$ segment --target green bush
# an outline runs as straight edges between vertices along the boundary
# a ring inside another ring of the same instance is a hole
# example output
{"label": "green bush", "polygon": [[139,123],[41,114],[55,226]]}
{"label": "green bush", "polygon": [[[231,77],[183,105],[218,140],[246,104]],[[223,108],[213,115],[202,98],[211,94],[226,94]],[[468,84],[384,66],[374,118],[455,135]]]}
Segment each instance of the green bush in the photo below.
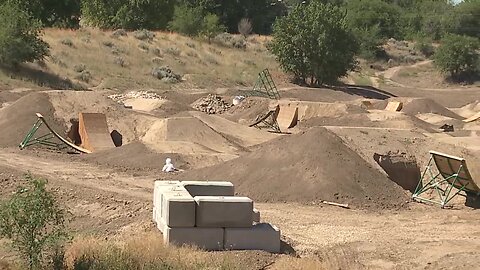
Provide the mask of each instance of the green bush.
{"label": "green bush", "polygon": [[9,239],[13,248],[17,250],[21,256],[25,259],[29,269],[42,269],[44,255],[58,246],[59,242],[66,237],[64,222],[64,211],[59,205],[52,193],[46,190],[46,180],[36,179],[27,174],[28,187],[19,186],[9,200],[5,201],[0,204],[0,236]]}
{"label": "green bush", "polygon": [[168,27],[170,30],[184,34],[188,36],[196,36],[201,31],[203,22],[203,17],[202,10],[198,7],[176,6],[175,9],[172,21],[170,22]]}
{"label": "green bush", "polygon": [[41,25],[39,21],[30,18],[29,14],[10,2],[4,2],[0,7],[0,64],[8,66],[13,66],[23,62],[31,62],[35,60],[43,60],[49,53],[49,49],[48,44],[43,41],[39,38],[41,27]]}
{"label": "green bush", "polygon": [[353,35],[347,28],[343,9],[335,5],[329,4],[324,4],[318,1],[313,1],[306,5],[300,5],[293,9],[289,15],[285,17],[277,19],[274,26],[273,39],[269,47],[271,51],[276,57],[283,69],[287,72],[293,73],[296,80],[302,83],[306,83],[310,79],[310,85],[319,85],[327,83],[335,83],[339,77],[346,75],[348,71],[353,69],[356,65],[354,57],[358,49],[357,43]]}
{"label": "green bush", "polygon": [[443,38],[440,46],[437,50],[434,56],[434,61],[437,67],[443,72],[449,75],[453,80],[463,80],[471,78],[474,76],[478,75],[479,69],[479,63],[480,59],[478,50],[480,49],[479,40],[475,38],[450,34]]}
{"label": "green bush", "polygon": [[435,54],[435,49],[433,45],[432,46],[432,41],[429,39],[420,39],[415,42],[414,49],[421,52],[424,56],[428,58]]}
{"label": "green bush", "polygon": [[209,43],[210,43],[212,38],[213,38],[220,33],[225,31],[226,30],[225,26],[224,26],[220,24],[218,16],[217,16],[213,14],[207,14],[204,18],[201,31],[200,34],[207,38]]}

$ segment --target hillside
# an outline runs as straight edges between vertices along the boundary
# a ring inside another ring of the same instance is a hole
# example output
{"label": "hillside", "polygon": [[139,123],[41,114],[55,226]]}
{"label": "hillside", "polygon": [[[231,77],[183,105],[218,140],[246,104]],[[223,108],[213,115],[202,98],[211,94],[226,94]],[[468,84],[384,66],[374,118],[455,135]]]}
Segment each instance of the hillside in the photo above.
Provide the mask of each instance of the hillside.
{"label": "hillside", "polygon": [[[27,88],[50,88],[57,89],[80,88],[93,88],[125,90],[130,89],[207,89],[238,86],[253,86],[258,73],[266,67],[275,75],[279,73],[279,68],[273,56],[267,52],[265,45],[269,38],[256,35],[250,36],[245,40],[239,36],[225,34],[222,38],[213,40],[210,44],[206,41],[185,37],[175,33],[142,31],[133,32],[119,31],[103,31],[87,28],[75,31],[55,29],[46,29],[42,37],[49,45],[51,52],[44,62],[24,65],[14,71],[4,70],[0,71],[0,89]],[[153,68],[167,66],[176,74],[181,76],[180,83],[165,82],[151,75]]]}

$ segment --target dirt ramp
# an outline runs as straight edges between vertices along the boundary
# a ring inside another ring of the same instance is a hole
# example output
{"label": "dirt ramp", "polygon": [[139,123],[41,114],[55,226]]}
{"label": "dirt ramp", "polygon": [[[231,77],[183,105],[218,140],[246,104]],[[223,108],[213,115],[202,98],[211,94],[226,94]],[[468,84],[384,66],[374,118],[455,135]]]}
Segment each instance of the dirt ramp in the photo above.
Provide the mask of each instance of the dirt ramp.
{"label": "dirt ramp", "polygon": [[403,107],[401,111],[407,114],[414,116],[418,114],[429,113],[438,114],[436,115],[441,115],[455,119],[462,119],[464,118],[443,106],[430,99],[426,98],[415,98],[413,99],[406,99],[403,103]]}
{"label": "dirt ramp", "polygon": [[[10,105],[0,110],[0,147],[9,147],[18,146],[29,130],[30,130],[37,119],[35,113],[41,113],[49,123],[53,129],[57,131],[61,136],[65,135],[63,125],[55,121],[54,116],[54,108],[51,103],[47,94],[38,92],[36,93],[32,93],[19,99]],[[47,130],[43,126],[39,132],[46,132]]]}
{"label": "dirt ramp", "polygon": [[421,175],[420,169],[416,161],[415,157],[409,156],[404,153],[395,153],[389,152],[385,154],[375,153],[373,157],[376,162],[380,165],[385,172],[389,175],[390,179],[405,189],[413,193],[415,190]]}
{"label": "dirt ramp", "polygon": [[357,154],[343,144],[341,139],[324,128],[313,128],[303,133],[289,136],[283,136],[258,147],[254,152],[248,153],[236,159],[212,167],[186,172],[179,177],[183,179],[228,180],[234,183],[239,193],[260,201],[275,201],[308,202],[326,200],[351,204],[357,207],[372,207],[376,208],[395,207],[401,205],[408,199],[402,188],[391,181],[383,174],[372,167]]}

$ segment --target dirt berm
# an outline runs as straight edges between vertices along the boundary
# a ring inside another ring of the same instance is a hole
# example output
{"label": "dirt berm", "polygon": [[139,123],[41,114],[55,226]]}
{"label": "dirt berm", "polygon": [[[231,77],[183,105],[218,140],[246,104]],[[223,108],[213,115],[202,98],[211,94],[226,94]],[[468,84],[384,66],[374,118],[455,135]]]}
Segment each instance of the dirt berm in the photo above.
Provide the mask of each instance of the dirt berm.
{"label": "dirt berm", "polygon": [[300,202],[305,203],[325,200],[343,203],[350,203],[353,207],[364,208],[385,208],[398,207],[407,201],[408,197],[403,189],[371,166],[357,154],[343,144],[340,138],[324,128],[318,127],[296,135],[284,136],[259,146],[251,152],[233,160],[214,166],[186,172],[177,176],[182,179],[199,180],[228,180],[234,183],[239,194],[249,196],[256,201],[268,202],[279,201]]}
{"label": "dirt berm", "polygon": [[[64,127],[60,124],[54,121],[54,109],[47,94],[43,93],[33,93],[19,99],[10,105],[0,110],[0,147],[7,147],[18,146],[19,144],[31,128],[37,119],[35,113],[41,113],[53,128],[63,136]],[[37,136],[40,134],[44,134],[48,131],[43,126],[38,132]]]}

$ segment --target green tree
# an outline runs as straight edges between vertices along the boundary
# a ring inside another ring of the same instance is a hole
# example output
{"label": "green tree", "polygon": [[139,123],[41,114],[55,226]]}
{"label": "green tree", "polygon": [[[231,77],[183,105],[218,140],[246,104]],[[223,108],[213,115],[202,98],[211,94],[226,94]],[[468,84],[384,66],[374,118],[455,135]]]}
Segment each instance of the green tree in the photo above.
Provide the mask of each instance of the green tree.
{"label": "green tree", "polygon": [[463,80],[471,78],[474,76],[478,75],[480,63],[479,64],[480,59],[478,50],[480,49],[479,40],[475,38],[450,34],[443,38],[440,46],[435,53],[434,58],[435,65],[443,72],[448,74],[453,80]]}
{"label": "green tree", "polygon": [[82,16],[88,25],[106,29],[113,28],[140,29],[166,29],[168,23],[172,18],[175,1],[171,0],[82,0],[82,7],[81,5]]}
{"label": "green tree", "polygon": [[7,2],[16,4],[20,9],[29,13],[32,17],[41,21],[44,26],[51,27],[60,27],[73,28],[78,27],[80,12],[80,0],[61,0],[63,1],[55,0],[0,0],[0,4]]}
{"label": "green tree", "polygon": [[306,5],[299,5],[291,11],[288,16],[277,19],[274,26],[273,39],[270,46],[270,49],[277,59],[284,70],[293,74],[298,81],[312,85],[319,85],[329,83],[335,83],[338,78],[345,75],[356,66],[354,56],[358,49],[354,35],[348,30],[346,22],[344,10],[335,5],[329,4],[324,4],[319,1],[313,1]]}
{"label": "green tree", "polygon": [[201,35],[205,36],[208,40],[209,44],[210,43],[212,38],[213,38],[220,33],[225,31],[227,29],[221,24],[220,24],[218,16],[214,14],[207,14],[204,18],[202,26]]}
{"label": "green tree", "polygon": [[17,190],[10,199],[0,204],[0,236],[10,239],[13,248],[15,248],[26,261],[29,269],[41,269],[44,255],[52,247],[56,246],[60,241],[66,237],[64,222],[64,211],[58,204],[52,193],[45,189],[46,180],[36,179],[27,174],[26,179],[28,182],[28,187],[18,187]]}
{"label": "green tree", "polygon": [[455,19],[454,32],[461,35],[468,35],[468,36],[480,38],[480,0],[467,0],[457,5],[454,9]]}
{"label": "green tree", "polygon": [[30,62],[43,59],[49,52],[48,44],[41,40],[39,37],[41,29],[41,23],[37,20],[31,18],[27,12],[22,10],[15,4],[8,2],[6,2],[0,5],[0,34],[0,64],[8,66],[14,66],[23,62]]}
{"label": "green tree", "polygon": [[196,36],[201,31],[203,22],[203,13],[201,9],[197,7],[191,7],[184,5],[175,7],[175,9],[172,21],[169,22],[168,27],[170,30],[184,34],[188,36]]}

